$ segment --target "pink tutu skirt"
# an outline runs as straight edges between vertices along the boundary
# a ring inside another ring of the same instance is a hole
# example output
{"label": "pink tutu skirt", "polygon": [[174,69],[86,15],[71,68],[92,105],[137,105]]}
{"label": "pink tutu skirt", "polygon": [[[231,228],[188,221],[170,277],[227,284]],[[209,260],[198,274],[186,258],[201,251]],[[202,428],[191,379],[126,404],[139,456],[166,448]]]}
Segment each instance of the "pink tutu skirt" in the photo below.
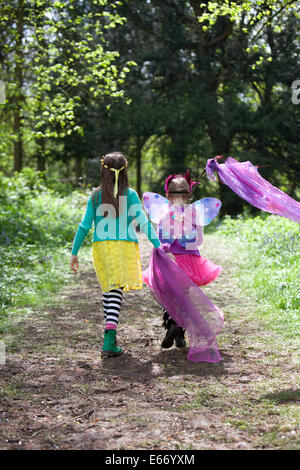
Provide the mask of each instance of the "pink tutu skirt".
{"label": "pink tutu skirt", "polygon": [[208,284],[216,279],[222,270],[221,266],[217,266],[212,262],[204,258],[204,257],[191,254],[181,255],[176,255],[175,253],[176,262],[180,267],[186,274],[196,285],[201,286]]}
{"label": "pink tutu skirt", "polygon": [[[201,256],[190,254],[182,255],[184,254],[174,254],[176,261],[178,265],[185,273],[196,285],[201,286],[208,284],[216,279],[220,273],[222,268],[219,266]],[[149,286],[149,280],[148,267],[142,274],[142,278],[145,283]]]}

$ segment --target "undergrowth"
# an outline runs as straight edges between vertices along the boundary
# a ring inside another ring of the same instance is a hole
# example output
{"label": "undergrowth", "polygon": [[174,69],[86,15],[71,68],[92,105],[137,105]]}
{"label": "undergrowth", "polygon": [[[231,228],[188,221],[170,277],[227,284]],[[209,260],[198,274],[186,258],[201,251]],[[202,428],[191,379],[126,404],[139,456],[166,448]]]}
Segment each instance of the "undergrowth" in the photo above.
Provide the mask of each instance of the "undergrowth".
{"label": "undergrowth", "polygon": [[[78,190],[62,195],[47,185],[42,175],[28,168],[24,170],[9,178],[0,173],[0,202],[1,206],[0,223],[0,326],[15,307],[37,304],[44,293],[56,292],[58,286],[64,283],[65,272],[70,269],[69,265],[72,243],[86,203],[87,193]],[[90,231],[86,243],[90,240],[92,235]]]}
{"label": "undergrowth", "polygon": [[223,236],[224,240],[232,254],[232,261],[235,265],[240,288],[254,296],[261,307],[257,313],[261,316],[275,328],[280,330],[291,337],[296,335],[300,309],[300,238],[299,225],[285,218],[273,215],[264,215],[251,218],[246,218],[239,216],[236,220],[226,216],[216,233]]}

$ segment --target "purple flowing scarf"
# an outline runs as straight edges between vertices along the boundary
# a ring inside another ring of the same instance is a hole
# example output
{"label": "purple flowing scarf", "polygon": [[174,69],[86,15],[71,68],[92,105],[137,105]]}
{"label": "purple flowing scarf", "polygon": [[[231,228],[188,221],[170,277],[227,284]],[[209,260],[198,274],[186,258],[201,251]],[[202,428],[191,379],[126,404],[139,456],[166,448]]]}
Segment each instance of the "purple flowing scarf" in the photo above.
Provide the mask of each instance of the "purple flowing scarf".
{"label": "purple flowing scarf", "polygon": [[288,218],[295,222],[300,222],[300,203],[295,200],[282,191],[275,187],[261,176],[258,171],[257,167],[253,165],[250,161],[240,162],[231,157],[227,158],[223,165],[218,162],[219,157],[207,160],[206,171],[207,175],[210,180],[216,180],[216,176],[212,173],[217,172],[220,178],[221,182],[228,186],[239,196],[244,199],[252,205],[262,210]]}
{"label": "purple flowing scarf", "polygon": [[166,309],[170,316],[177,324],[187,331],[189,342],[189,350],[187,359],[191,361],[198,362],[202,361],[215,363],[222,360],[219,351],[216,339],[217,335],[223,327],[224,320],[222,311],[217,307],[210,300],[203,292],[183,271],[176,263],[168,257],[161,245],[158,249],[153,249],[147,271],[147,276],[143,279],[148,285],[156,301]]}

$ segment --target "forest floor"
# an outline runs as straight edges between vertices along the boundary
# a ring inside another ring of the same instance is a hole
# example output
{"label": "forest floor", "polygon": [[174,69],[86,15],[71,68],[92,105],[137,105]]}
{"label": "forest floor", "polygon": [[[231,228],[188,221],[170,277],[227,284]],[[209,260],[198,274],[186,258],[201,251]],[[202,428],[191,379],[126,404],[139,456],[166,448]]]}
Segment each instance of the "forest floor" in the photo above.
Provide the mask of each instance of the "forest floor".
{"label": "forest floor", "polygon": [[[225,315],[225,324],[218,341],[223,361],[217,364],[187,362],[187,349],[161,349],[160,345],[165,333],[162,324],[161,308],[156,304],[147,286],[142,291],[125,292],[118,334],[118,343],[125,352],[117,358],[101,358],[103,319],[100,290],[93,266],[90,247],[82,249],[79,255],[80,270],[76,273],[66,273],[67,282],[58,293],[44,298],[42,303],[27,314],[16,315],[1,339],[6,345],[6,363],[0,366],[0,449],[150,449],[184,450],[215,449],[299,449],[299,420],[296,414],[299,392],[297,384],[297,362],[295,342],[285,340],[251,317],[258,305],[240,290],[235,265],[227,248],[213,235],[206,235],[202,255],[224,268],[217,280],[203,289],[216,305],[222,308]],[[143,268],[147,265],[152,247],[148,241],[141,237],[140,246]]]}

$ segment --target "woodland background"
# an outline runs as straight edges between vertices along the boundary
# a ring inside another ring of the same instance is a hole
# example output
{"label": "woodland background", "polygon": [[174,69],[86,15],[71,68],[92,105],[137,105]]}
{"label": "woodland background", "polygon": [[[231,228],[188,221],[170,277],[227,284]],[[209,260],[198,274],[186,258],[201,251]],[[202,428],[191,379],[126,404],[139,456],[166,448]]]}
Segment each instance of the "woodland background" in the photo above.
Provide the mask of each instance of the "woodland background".
{"label": "woodland background", "polygon": [[[300,78],[299,57],[299,4],[291,1],[241,1],[131,0],[127,1],[85,0],[63,2],[44,0],[17,0],[0,3],[0,79],[5,85],[6,99],[0,106],[0,170],[6,177],[26,167],[41,172],[48,184],[63,193],[82,186],[98,186],[100,156],[113,150],[124,151],[130,163],[130,183],[141,195],[144,190],[163,191],[163,179],[170,173],[190,169],[194,179],[202,175],[207,159],[220,154],[264,166],[261,170],[262,175],[293,197],[299,198],[300,154],[299,130],[300,114],[295,81]],[[196,195],[218,195],[223,201],[222,214],[237,215],[247,206],[249,211],[256,212],[225,187],[208,183],[206,176]]]}

